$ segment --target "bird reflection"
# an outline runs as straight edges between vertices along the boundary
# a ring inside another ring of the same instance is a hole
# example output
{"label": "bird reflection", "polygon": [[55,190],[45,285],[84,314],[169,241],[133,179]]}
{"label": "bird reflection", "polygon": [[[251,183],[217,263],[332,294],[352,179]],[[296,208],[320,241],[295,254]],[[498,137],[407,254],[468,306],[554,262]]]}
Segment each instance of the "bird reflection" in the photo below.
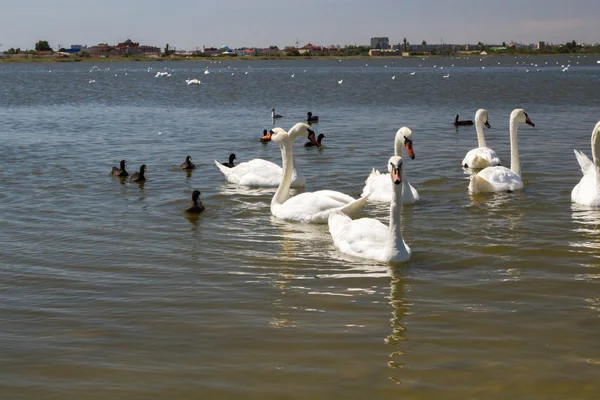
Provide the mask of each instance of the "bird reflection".
{"label": "bird reflection", "polygon": [[594,208],[573,203],[571,206],[572,210],[572,220],[575,225],[573,231],[575,233],[580,233],[582,240],[570,243],[571,246],[579,248],[598,249],[600,248],[600,209]]}
{"label": "bird reflection", "polygon": [[185,217],[192,226],[192,231],[197,231],[199,227],[199,222],[200,214],[196,213],[184,213]]}
{"label": "bird reflection", "polygon": [[[406,333],[406,329],[401,322],[403,317],[408,314],[408,310],[412,304],[408,303],[404,298],[404,286],[405,282],[392,271],[393,278],[390,283],[390,290],[389,303],[392,308],[392,318],[390,319],[391,327],[391,333],[385,339],[385,343],[393,348],[389,356],[388,366],[393,369],[403,368],[404,364],[401,358],[405,353],[403,349],[403,343],[407,341]],[[397,382],[401,382],[398,377],[391,376],[390,379]]]}

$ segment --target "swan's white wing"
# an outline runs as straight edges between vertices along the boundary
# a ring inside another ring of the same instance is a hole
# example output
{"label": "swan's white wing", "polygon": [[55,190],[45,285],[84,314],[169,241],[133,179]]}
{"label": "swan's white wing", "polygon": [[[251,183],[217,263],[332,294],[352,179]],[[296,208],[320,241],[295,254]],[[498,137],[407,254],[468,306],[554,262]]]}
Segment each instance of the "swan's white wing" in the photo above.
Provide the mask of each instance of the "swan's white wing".
{"label": "swan's white wing", "polygon": [[224,166],[215,159],[215,163],[219,169],[225,176],[229,182],[247,186],[276,187],[278,186],[281,175],[282,168],[272,162],[260,159],[255,159],[241,163],[231,168]]}
{"label": "swan's white wing", "polygon": [[[403,190],[402,195],[402,204],[412,204],[419,200],[421,198],[420,197],[416,189],[409,183],[408,182],[408,186],[410,189],[410,193],[408,193],[408,191]],[[390,188],[392,184],[390,181]]]}
{"label": "swan's white wing", "polygon": [[391,180],[389,173],[383,174],[378,171],[374,169],[365,182],[361,197],[362,196],[370,195],[368,200],[378,202],[391,202],[392,195],[392,191]]}
{"label": "swan's white wing", "polygon": [[288,220],[302,222],[312,222],[315,216],[320,214],[326,211],[342,207],[347,204],[328,197],[309,192],[306,193],[302,193],[292,197],[279,206],[276,213],[274,213],[277,217]]}
{"label": "swan's white wing", "polygon": [[477,174],[471,176],[471,182],[469,186],[469,191],[476,193],[481,192],[494,192],[513,191],[523,188],[523,184],[520,176],[515,173],[511,170],[502,166],[497,166],[493,167],[489,167],[484,169]]}
{"label": "swan's white wing", "polygon": [[352,197],[343,193],[337,191],[327,190],[319,190],[312,193],[319,195],[325,196],[337,201],[347,204],[352,202],[356,200]]}
{"label": "swan's white wing", "polygon": [[574,149],[574,152],[576,156],[578,162],[581,168],[583,175],[588,175],[586,174],[594,173],[594,165],[593,163],[584,153]]}
{"label": "swan's white wing", "polygon": [[465,166],[469,168],[477,169],[486,168],[490,166],[496,166],[501,164],[500,160],[495,151],[487,147],[480,147],[469,151],[463,160],[461,165]]}
{"label": "swan's white wing", "polygon": [[[392,199],[393,187],[391,180],[390,174],[388,173],[383,174],[374,169],[365,182],[365,186],[363,189],[362,196],[369,196],[369,201],[390,203]],[[416,189],[409,183],[407,184],[410,188],[410,193],[403,191],[402,200],[402,204],[411,204],[416,202],[420,197]]]}
{"label": "swan's white wing", "polygon": [[[254,187],[278,187],[282,173],[282,168],[273,162],[261,159],[254,159],[249,161],[240,163],[234,167],[230,168],[224,166],[215,159],[215,164],[224,175],[229,182],[245,186]],[[305,182],[303,176],[301,180],[297,180],[297,172],[295,169],[293,175],[292,187],[303,187]]]}
{"label": "swan's white wing", "polygon": [[366,203],[368,197],[362,197],[349,203],[347,203],[325,196],[309,192],[307,193],[302,193],[289,199],[285,203],[278,205],[272,205],[271,210],[273,215],[279,218],[290,221],[310,223],[327,223],[328,216],[331,212],[340,211],[352,216],[358,213]]}
{"label": "swan's white wing", "polygon": [[578,184],[573,188],[571,195],[571,200],[576,203],[587,206],[600,207],[600,188],[597,187],[596,170],[593,163],[584,153],[574,150],[575,154],[583,172],[583,176]]}
{"label": "swan's white wing", "polygon": [[376,219],[368,218],[364,218],[352,220],[343,213],[336,212],[330,214],[328,221],[329,229],[333,240],[334,246],[342,252],[353,256],[378,260],[383,260],[386,255],[385,248],[388,238],[388,227]]}

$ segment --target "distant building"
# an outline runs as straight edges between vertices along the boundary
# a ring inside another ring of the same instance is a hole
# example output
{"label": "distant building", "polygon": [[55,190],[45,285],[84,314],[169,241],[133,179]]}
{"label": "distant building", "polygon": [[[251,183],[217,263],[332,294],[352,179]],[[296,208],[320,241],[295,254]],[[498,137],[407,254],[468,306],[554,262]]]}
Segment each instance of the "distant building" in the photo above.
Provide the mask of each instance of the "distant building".
{"label": "distant building", "polygon": [[387,37],[372,37],[370,41],[370,47],[374,49],[386,49],[390,48],[389,42],[389,38]]}
{"label": "distant building", "polygon": [[394,49],[389,48],[391,49],[370,49],[369,52],[369,56],[399,56],[403,55],[401,49],[398,48]]}
{"label": "distant building", "polygon": [[536,46],[537,50],[539,50],[545,48],[546,44],[545,45],[545,41],[538,41]]}

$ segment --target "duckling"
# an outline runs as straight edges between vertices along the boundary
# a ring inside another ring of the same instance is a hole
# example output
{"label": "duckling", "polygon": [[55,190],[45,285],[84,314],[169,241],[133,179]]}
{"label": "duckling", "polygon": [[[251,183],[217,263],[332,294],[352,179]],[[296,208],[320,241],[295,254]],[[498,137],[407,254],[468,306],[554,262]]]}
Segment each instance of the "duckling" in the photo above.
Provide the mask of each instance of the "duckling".
{"label": "duckling", "polygon": [[140,166],[140,168],[139,172],[134,173],[130,178],[130,182],[141,182],[146,181],[145,175],[144,174],[147,170],[145,163]]}
{"label": "duckling", "polygon": [[272,108],[271,113],[272,111],[272,116],[271,114],[272,119],[282,118],[282,115],[278,114],[275,113],[275,108]]}
{"label": "duckling", "polygon": [[195,164],[194,164],[190,161],[192,160],[191,156],[188,155],[185,160],[185,162],[180,165],[180,168],[183,169],[189,170],[194,169],[196,168]]}
{"label": "duckling", "polygon": [[126,160],[121,160],[120,162],[120,166],[118,169],[117,167],[113,167],[111,172],[111,176],[126,177],[129,175],[127,171],[125,170],[126,164]]}
{"label": "duckling", "polygon": [[271,141],[271,136],[272,132],[271,130],[267,131],[265,128],[263,131],[263,135],[260,139],[261,144],[262,143],[266,143]]}
{"label": "duckling", "polygon": [[223,165],[229,168],[231,168],[235,166],[233,160],[237,159],[236,158],[236,156],[233,152],[229,157],[229,162],[221,163]]}
{"label": "duckling", "polygon": [[319,118],[318,116],[314,116],[313,117],[312,112],[307,112],[307,121],[310,122],[318,122]]}
{"label": "duckling", "polygon": [[321,145],[321,143],[322,139],[326,136],[323,134],[319,134],[317,138],[317,141],[318,145],[310,141],[306,142],[304,145],[304,147],[311,147],[315,146],[320,147]]}
{"label": "duckling", "polygon": [[205,210],[205,208],[202,203],[199,199],[201,192],[198,190],[194,190],[194,191],[192,195],[192,201],[190,205],[186,208],[185,212],[192,213],[199,213]]}

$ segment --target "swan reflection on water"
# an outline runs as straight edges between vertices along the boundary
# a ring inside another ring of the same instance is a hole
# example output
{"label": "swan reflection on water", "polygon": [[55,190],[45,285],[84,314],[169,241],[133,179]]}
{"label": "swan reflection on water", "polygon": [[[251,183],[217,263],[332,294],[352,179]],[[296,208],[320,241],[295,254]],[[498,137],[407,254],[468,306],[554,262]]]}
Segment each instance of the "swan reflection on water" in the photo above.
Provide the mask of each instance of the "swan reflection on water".
{"label": "swan reflection on water", "polygon": [[[583,240],[577,242],[573,241],[569,243],[572,247],[580,249],[600,249],[600,209],[592,207],[571,203],[572,215],[572,220],[575,225],[573,232],[579,234]],[[598,259],[600,256],[595,251],[591,254]]]}
{"label": "swan reflection on water", "polygon": [[[390,334],[386,336],[384,340],[385,344],[392,346],[393,350],[389,355],[389,359],[387,363],[389,367],[395,369],[404,367],[404,363],[400,357],[406,353],[402,346],[408,339],[406,336],[406,327],[401,323],[404,316],[409,314],[409,308],[413,305],[405,300],[405,292],[404,288],[405,282],[392,271],[392,278],[390,284],[390,294],[388,298],[392,316],[390,317],[391,329]],[[398,377],[390,376],[390,379],[396,382],[401,382]]]}

